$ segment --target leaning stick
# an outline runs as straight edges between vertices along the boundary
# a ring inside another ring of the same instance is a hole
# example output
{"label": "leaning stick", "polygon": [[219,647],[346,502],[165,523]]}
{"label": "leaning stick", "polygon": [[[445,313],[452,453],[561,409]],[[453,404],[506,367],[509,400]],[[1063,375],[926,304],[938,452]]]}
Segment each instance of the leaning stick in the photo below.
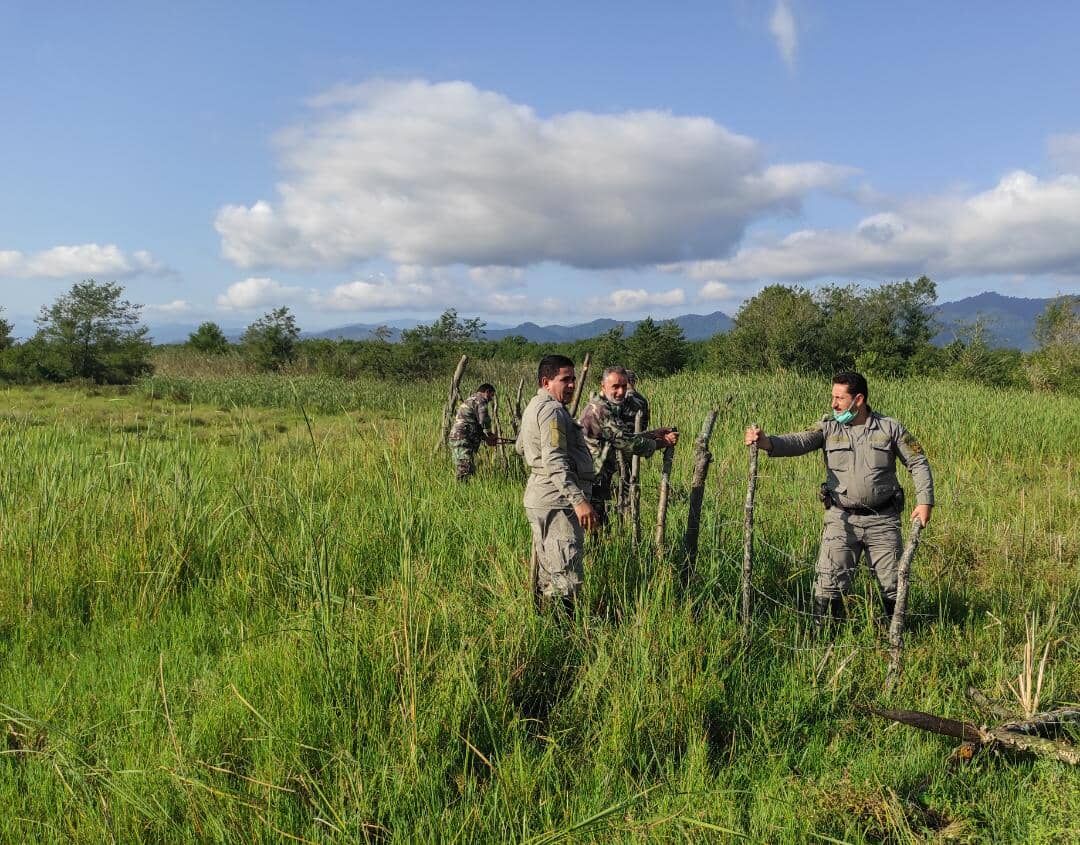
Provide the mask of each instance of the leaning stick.
{"label": "leaning stick", "polygon": [[570,416],[576,418],[580,400],[588,375],[591,357],[591,353],[586,353],[584,359],[581,372],[577,379],[570,408]]}
{"label": "leaning stick", "polygon": [[443,415],[440,438],[436,448],[436,452],[446,444],[455,410],[455,399],[460,396],[459,385],[468,361],[468,355],[462,355],[453,375]]}
{"label": "leaning stick", "polygon": [[499,417],[499,408],[498,395],[496,394],[492,401],[492,421],[493,431],[498,441],[496,448],[499,455],[504,470],[509,471],[509,464],[505,449]]}
{"label": "leaning stick", "polygon": [[712,456],[708,449],[708,445],[719,411],[714,408],[706,417],[699,436],[695,442],[695,461],[692,475],[687,526],[683,539],[684,565],[682,576],[683,587],[688,586],[695,570],[698,550],[700,520],[706,479]]}
{"label": "leaning stick", "polygon": [[[632,523],[632,540],[635,550],[641,543],[640,494],[639,484],[640,464],[640,457],[635,453],[631,459],[629,494],[630,500],[629,504]],[[639,410],[635,415],[634,435],[641,435],[643,416],[643,411]]]}
{"label": "leaning stick", "polygon": [[747,491],[744,508],[744,535],[743,560],[741,578],[741,622],[743,637],[749,637],[749,632],[752,602],[751,588],[752,584],[753,536],[753,521],[758,462],[758,447],[756,443],[749,446],[749,466]]}
{"label": "leaning stick", "polygon": [[524,379],[520,379],[518,386],[515,401],[512,410],[511,421],[515,436],[519,433],[523,412],[523,397]]}
{"label": "leaning stick", "polygon": [[912,521],[908,541],[898,566],[897,581],[897,591],[893,615],[889,631],[889,638],[892,650],[888,673],[890,679],[896,677],[901,667],[901,654],[909,587],[911,565],[920,540],[920,536],[923,526],[921,521],[917,519]]}
{"label": "leaning stick", "polygon": [[663,451],[662,471],[659,489],[659,497],[655,536],[654,541],[655,553],[658,558],[664,554],[665,548],[665,537],[667,512],[670,489],[670,475],[672,467],[674,452],[674,446],[666,446]]}

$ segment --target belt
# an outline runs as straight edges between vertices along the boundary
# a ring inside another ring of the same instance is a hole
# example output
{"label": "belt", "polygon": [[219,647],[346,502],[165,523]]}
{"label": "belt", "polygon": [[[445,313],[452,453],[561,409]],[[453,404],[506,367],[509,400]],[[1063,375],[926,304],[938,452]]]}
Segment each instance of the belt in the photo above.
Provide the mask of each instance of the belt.
{"label": "belt", "polygon": [[877,515],[883,512],[883,510],[859,506],[853,507],[848,507],[837,504],[837,507],[841,510],[849,514],[862,516]]}

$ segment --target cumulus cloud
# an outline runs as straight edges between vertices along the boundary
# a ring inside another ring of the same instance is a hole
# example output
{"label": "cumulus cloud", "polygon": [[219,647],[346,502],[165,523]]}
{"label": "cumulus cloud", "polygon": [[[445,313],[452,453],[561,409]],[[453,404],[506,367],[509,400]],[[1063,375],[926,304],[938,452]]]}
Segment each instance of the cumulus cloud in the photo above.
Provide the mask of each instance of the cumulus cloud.
{"label": "cumulus cloud", "polygon": [[699,288],[698,299],[703,301],[718,300],[729,300],[735,298],[736,294],[730,285],[712,279]]}
{"label": "cumulus cloud", "polygon": [[152,314],[171,315],[182,315],[190,313],[193,309],[190,303],[182,299],[176,299],[170,302],[161,304],[150,304],[145,306],[145,311]]}
{"label": "cumulus cloud", "polygon": [[652,292],[639,288],[637,289],[621,289],[613,291],[605,296],[592,298],[586,303],[593,312],[604,313],[619,313],[654,308],[663,308],[682,305],[686,300],[683,288],[674,288],[666,291]]}
{"label": "cumulus cloud", "polygon": [[228,287],[226,291],[217,297],[217,305],[222,308],[233,310],[246,310],[273,305],[277,306],[304,294],[303,288],[284,285],[268,277],[250,277]]}
{"label": "cumulus cloud", "polygon": [[376,258],[427,266],[518,267],[548,261],[584,268],[624,267],[725,256],[738,244],[748,223],[763,215],[796,211],[807,191],[842,188],[853,173],[850,169],[818,162],[767,166],[758,143],[703,117],[681,117],[657,110],[608,114],[578,111],[543,118],[527,106],[464,82],[406,81],[340,87],[313,101],[310,121],[281,133],[278,140],[284,174],[275,199],[221,207],[215,221],[225,257],[241,267],[337,268]]}
{"label": "cumulus cloud", "polygon": [[167,268],[147,251],[138,251],[128,254],[114,244],[102,245],[92,243],[80,245],[58,246],[35,253],[28,254],[15,250],[0,250],[0,277],[25,278],[101,277],[108,280],[112,280],[140,275],[155,275],[167,272]]}
{"label": "cumulus cloud", "polygon": [[769,30],[775,41],[781,56],[789,68],[794,69],[797,55],[798,36],[795,18],[788,0],[778,0],[769,21]]}
{"label": "cumulus cloud", "polygon": [[939,280],[965,276],[986,276],[1054,274],[1074,276],[1080,272],[1080,178],[1070,174],[1043,180],[1022,170],[1005,175],[992,189],[967,196],[939,196],[901,203],[891,210],[867,216],[851,229],[803,229],[776,241],[742,248],[728,259],[686,263],[681,269],[693,278],[714,281],[749,281],[754,280],[807,281],[823,277],[874,278],[927,275]]}

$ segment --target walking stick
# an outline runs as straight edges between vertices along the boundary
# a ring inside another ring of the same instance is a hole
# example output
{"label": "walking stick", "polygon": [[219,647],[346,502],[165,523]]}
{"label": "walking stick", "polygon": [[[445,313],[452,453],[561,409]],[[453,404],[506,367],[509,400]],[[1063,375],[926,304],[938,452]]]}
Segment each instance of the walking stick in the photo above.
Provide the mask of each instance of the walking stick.
{"label": "walking stick", "polygon": [[748,639],[749,635],[752,599],[753,520],[758,460],[758,447],[756,443],[749,446],[749,466],[747,491],[744,508],[744,539],[741,581],[741,619],[743,639]]}
{"label": "walking stick", "polygon": [[920,541],[920,537],[923,526],[921,520],[916,519],[912,521],[908,540],[898,566],[897,581],[897,591],[893,615],[889,630],[889,638],[892,650],[888,673],[890,684],[899,673],[901,666],[901,655],[907,603],[908,599],[911,565]]}

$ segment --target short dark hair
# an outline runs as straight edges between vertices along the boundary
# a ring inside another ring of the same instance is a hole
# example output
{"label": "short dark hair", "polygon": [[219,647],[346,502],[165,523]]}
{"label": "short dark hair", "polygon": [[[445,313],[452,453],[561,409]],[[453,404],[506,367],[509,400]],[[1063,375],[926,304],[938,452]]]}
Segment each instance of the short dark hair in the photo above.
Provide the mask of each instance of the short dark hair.
{"label": "short dark hair", "polygon": [[543,357],[539,363],[537,375],[537,383],[541,385],[544,378],[552,379],[557,376],[560,370],[566,367],[574,367],[574,362],[569,358],[563,355],[557,354],[551,354]]}
{"label": "short dark hair", "polygon": [[477,388],[476,393],[496,393],[496,388],[492,384],[488,383],[483,383]]}
{"label": "short dark hair", "polygon": [[852,371],[843,371],[835,375],[832,380],[832,384],[838,384],[845,385],[851,395],[862,394],[868,403],[869,397],[869,393],[867,381],[862,374]]}

